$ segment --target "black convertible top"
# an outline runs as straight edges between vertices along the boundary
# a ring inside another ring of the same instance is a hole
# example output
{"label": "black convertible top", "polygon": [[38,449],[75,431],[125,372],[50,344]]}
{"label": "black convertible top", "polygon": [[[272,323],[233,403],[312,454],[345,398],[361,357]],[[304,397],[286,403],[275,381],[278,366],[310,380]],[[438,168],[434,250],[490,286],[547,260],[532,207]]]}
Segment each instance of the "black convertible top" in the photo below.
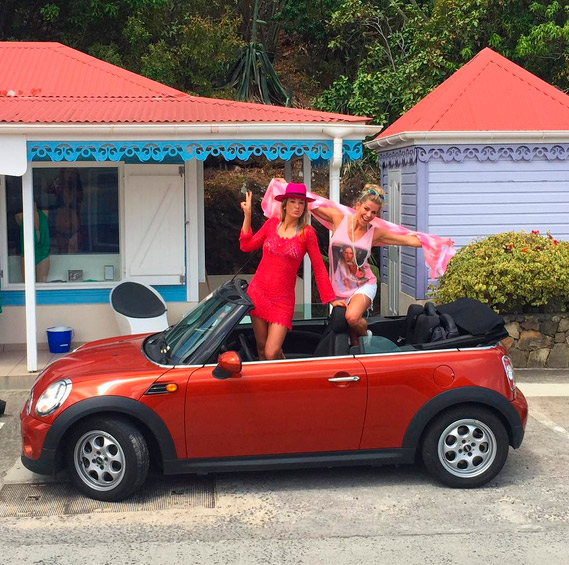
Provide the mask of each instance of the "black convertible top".
{"label": "black convertible top", "polygon": [[437,307],[437,311],[441,314],[449,314],[459,328],[470,334],[477,336],[487,335],[493,330],[504,326],[504,321],[502,317],[497,314],[487,305],[471,298],[461,298],[453,302]]}

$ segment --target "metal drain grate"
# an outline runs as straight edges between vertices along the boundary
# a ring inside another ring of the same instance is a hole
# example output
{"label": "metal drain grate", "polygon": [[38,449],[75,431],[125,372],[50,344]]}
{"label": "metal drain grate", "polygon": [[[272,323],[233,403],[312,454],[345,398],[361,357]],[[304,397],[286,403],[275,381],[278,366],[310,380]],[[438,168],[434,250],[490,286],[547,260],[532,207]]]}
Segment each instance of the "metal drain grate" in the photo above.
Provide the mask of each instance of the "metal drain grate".
{"label": "metal drain grate", "polygon": [[175,508],[202,507],[215,508],[215,480],[209,477],[198,477],[196,478],[165,478],[158,481],[148,481],[138,493],[123,502],[108,503],[87,498],[68,484],[62,483],[28,484],[6,484],[0,491],[0,517],[27,517],[82,514],[108,512],[134,512],[159,510]]}

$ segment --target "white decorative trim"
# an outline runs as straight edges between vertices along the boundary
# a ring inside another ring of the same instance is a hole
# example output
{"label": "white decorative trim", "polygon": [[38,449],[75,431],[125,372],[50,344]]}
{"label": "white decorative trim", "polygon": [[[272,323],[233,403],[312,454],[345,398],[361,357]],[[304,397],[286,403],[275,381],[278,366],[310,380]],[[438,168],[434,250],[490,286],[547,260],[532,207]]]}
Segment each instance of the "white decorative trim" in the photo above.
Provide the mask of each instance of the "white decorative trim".
{"label": "white decorative trim", "polygon": [[524,161],[531,161],[535,159],[545,159],[549,161],[558,160],[564,161],[569,159],[569,144],[533,145],[515,145],[465,145],[415,146],[378,153],[378,160],[381,168],[394,168],[419,162],[428,162],[432,160],[439,160],[445,162],[462,162],[466,160],[477,160],[481,162],[488,161],[495,162],[501,160]]}

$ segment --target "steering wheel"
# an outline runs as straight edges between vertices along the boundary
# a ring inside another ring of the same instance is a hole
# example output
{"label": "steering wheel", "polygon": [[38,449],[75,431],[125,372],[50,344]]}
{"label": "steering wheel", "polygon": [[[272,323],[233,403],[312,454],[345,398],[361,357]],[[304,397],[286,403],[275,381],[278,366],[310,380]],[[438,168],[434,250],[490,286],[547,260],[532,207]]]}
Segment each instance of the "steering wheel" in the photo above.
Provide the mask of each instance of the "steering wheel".
{"label": "steering wheel", "polygon": [[252,353],[248,345],[244,334],[240,333],[238,338],[241,349],[245,358],[245,361],[254,361],[254,358]]}

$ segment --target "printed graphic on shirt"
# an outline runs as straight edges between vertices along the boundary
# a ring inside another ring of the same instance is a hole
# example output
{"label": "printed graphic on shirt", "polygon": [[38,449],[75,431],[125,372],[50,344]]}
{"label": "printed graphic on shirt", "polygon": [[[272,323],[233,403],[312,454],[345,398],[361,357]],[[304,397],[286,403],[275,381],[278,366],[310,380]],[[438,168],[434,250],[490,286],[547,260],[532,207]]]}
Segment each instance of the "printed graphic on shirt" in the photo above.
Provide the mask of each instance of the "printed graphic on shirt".
{"label": "printed graphic on shirt", "polygon": [[367,250],[356,246],[348,245],[341,245],[333,244],[331,250],[332,251],[331,262],[332,283],[337,296],[351,295],[360,287],[370,281],[371,275],[369,266],[366,262],[367,256]]}

